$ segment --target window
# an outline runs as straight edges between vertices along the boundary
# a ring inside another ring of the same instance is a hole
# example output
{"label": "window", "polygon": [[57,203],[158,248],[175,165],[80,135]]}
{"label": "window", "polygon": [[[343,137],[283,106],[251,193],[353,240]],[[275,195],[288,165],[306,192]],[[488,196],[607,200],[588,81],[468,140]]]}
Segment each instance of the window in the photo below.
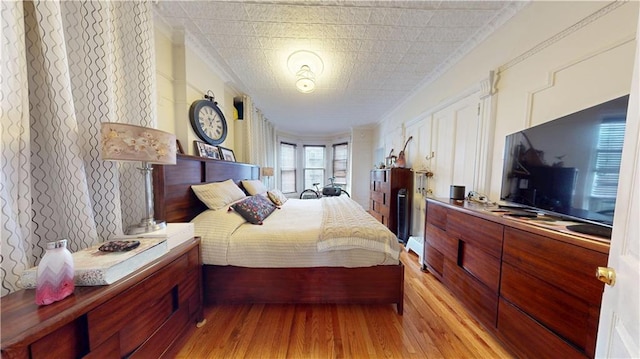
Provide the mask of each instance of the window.
{"label": "window", "polygon": [[282,142],[280,144],[280,155],[281,153],[280,166],[281,190],[284,193],[296,193],[296,145]]}
{"label": "window", "polygon": [[324,187],[325,169],[325,146],[318,146],[304,145],[304,188],[314,188],[313,183],[320,183],[319,187]]}
{"label": "window", "polygon": [[342,143],[333,145],[333,175],[335,179],[334,183],[339,187],[346,190],[347,184],[347,175],[348,143]]}
{"label": "window", "polygon": [[595,171],[591,195],[593,197],[606,199],[607,198],[615,198],[616,196],[625,130],[625,124],[624,119],[616,118],[607,118],[600,124],[595,164]]}

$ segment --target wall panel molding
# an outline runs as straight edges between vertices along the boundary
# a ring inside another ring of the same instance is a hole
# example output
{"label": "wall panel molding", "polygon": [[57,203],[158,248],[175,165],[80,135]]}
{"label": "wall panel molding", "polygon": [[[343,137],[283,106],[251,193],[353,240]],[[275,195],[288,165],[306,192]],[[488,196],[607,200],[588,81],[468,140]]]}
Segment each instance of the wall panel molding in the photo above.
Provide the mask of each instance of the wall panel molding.
{"label": "wall panel molding", "polygon": [[580,64],[594,59],[598,56],[602,55],[626,45],[635,42],[635,37],[631,36],[610,44],[595,51],[576,58],[547,72],[547,79],[546,83],[528,92],[527,94],[525,114],[525,125],[527,128],[536,124],[533,121],[533,115],[535,99],[535,96],[554,87],[558,84],[557,78],[562,72],[567,71]]}
{"label": "wall panel molding", "polygon": [[502,72],[522,62],[561,40],[595,21],[626,3],[623,1],[616,1],[611,3],[555,35],[543,41],[537,45],[506,63],[498,68],[498,72]]}

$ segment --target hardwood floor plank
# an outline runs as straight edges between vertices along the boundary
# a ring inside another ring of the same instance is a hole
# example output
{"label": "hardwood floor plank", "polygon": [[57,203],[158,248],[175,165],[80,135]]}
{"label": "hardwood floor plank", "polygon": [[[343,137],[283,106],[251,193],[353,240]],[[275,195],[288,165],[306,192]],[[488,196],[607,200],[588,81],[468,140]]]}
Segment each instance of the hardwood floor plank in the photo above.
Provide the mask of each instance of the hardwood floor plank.
{"label": "hardwood floor plank", "polygon": [[311,306],[313,305],[299,305],[296,309],[289,341],[289,357],[297,357],[304,358],[313,356],[320,358],[332,358],[333,346],[332,339],[334,335],[333,330],[331,308],[327,305]]}
{"label": "hardwood floor plank", "polygon": [[258,321],[258,329],[253,336],[251,343],[246,352],[245,358],[288,358],[289,343],[289,339],[295,312],[295,306],[280,304],[275,304],[271,305],[265,305]]}
{"label": "hardwood floor plank", "polygon": [[401,260],[405,264],[404,315],[398,315],[394,305],[368,305],[304,304],[296,305],[274,304],[236,305],[218,305],[204,308],[207,324],[203,327],[195,330],[177,355],[179,359],[210,358],[430,358],[512,358],[511,354],[465,310],[462,304],[430,273],[421,270],[415,254],[402,251]]}

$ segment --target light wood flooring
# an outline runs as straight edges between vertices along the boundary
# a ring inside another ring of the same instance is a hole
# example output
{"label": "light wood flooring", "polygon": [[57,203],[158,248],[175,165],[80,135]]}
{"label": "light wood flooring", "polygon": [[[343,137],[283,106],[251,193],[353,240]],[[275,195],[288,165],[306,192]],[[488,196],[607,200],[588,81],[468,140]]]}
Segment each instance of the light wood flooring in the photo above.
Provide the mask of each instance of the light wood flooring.
{"label": "light wood flooring", "polygon": [[501,344],[482,328],[440,282],[427,272],[421,271],[416,254],[402,250],[401,260],[405,264],[404,315],[398,315],[394,305],[273,305],[219,305],[205,308],[206,324],[201,328],[195,329],[178,354],[177,358],[396,358],[508,358],[512,357]]}

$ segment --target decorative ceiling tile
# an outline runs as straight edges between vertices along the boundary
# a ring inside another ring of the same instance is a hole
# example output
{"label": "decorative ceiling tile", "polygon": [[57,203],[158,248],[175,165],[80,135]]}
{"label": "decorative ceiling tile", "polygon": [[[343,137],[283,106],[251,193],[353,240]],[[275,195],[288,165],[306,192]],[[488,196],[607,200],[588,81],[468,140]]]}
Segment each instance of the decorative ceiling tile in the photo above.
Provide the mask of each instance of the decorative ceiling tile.
{"label": "decorative ceiling tile", "polygon": [[412,10],[410,11],[404,11],[400,17],[399,24],[404,27],[423,27],[427,25],[437,11],[425,10]]}
{"label": "decorative ceiling tile", "polygon": [[[156,3],[156,17],[171,26],[185,29],[190,40],[198,43],[200,48],[216,68],[223,69],[233,87],[248,94],[267,117],[282,131],[293,133],[337,133],[349,131],[351,126],[377,123],[417,87],[433,79],[463,53],[468,51],[526,3],[515,1],[468,1],[382,0],[372,1],[316,0],[294,1],[289,0],[251,1],[175,1],[161,0]],[[300,94],[294,89],[295,76],[287,70],[286,60],[296,50],[312,50],[321,56],[325,65],[325,72],[317,77],[317,90],[310,94]]]}

